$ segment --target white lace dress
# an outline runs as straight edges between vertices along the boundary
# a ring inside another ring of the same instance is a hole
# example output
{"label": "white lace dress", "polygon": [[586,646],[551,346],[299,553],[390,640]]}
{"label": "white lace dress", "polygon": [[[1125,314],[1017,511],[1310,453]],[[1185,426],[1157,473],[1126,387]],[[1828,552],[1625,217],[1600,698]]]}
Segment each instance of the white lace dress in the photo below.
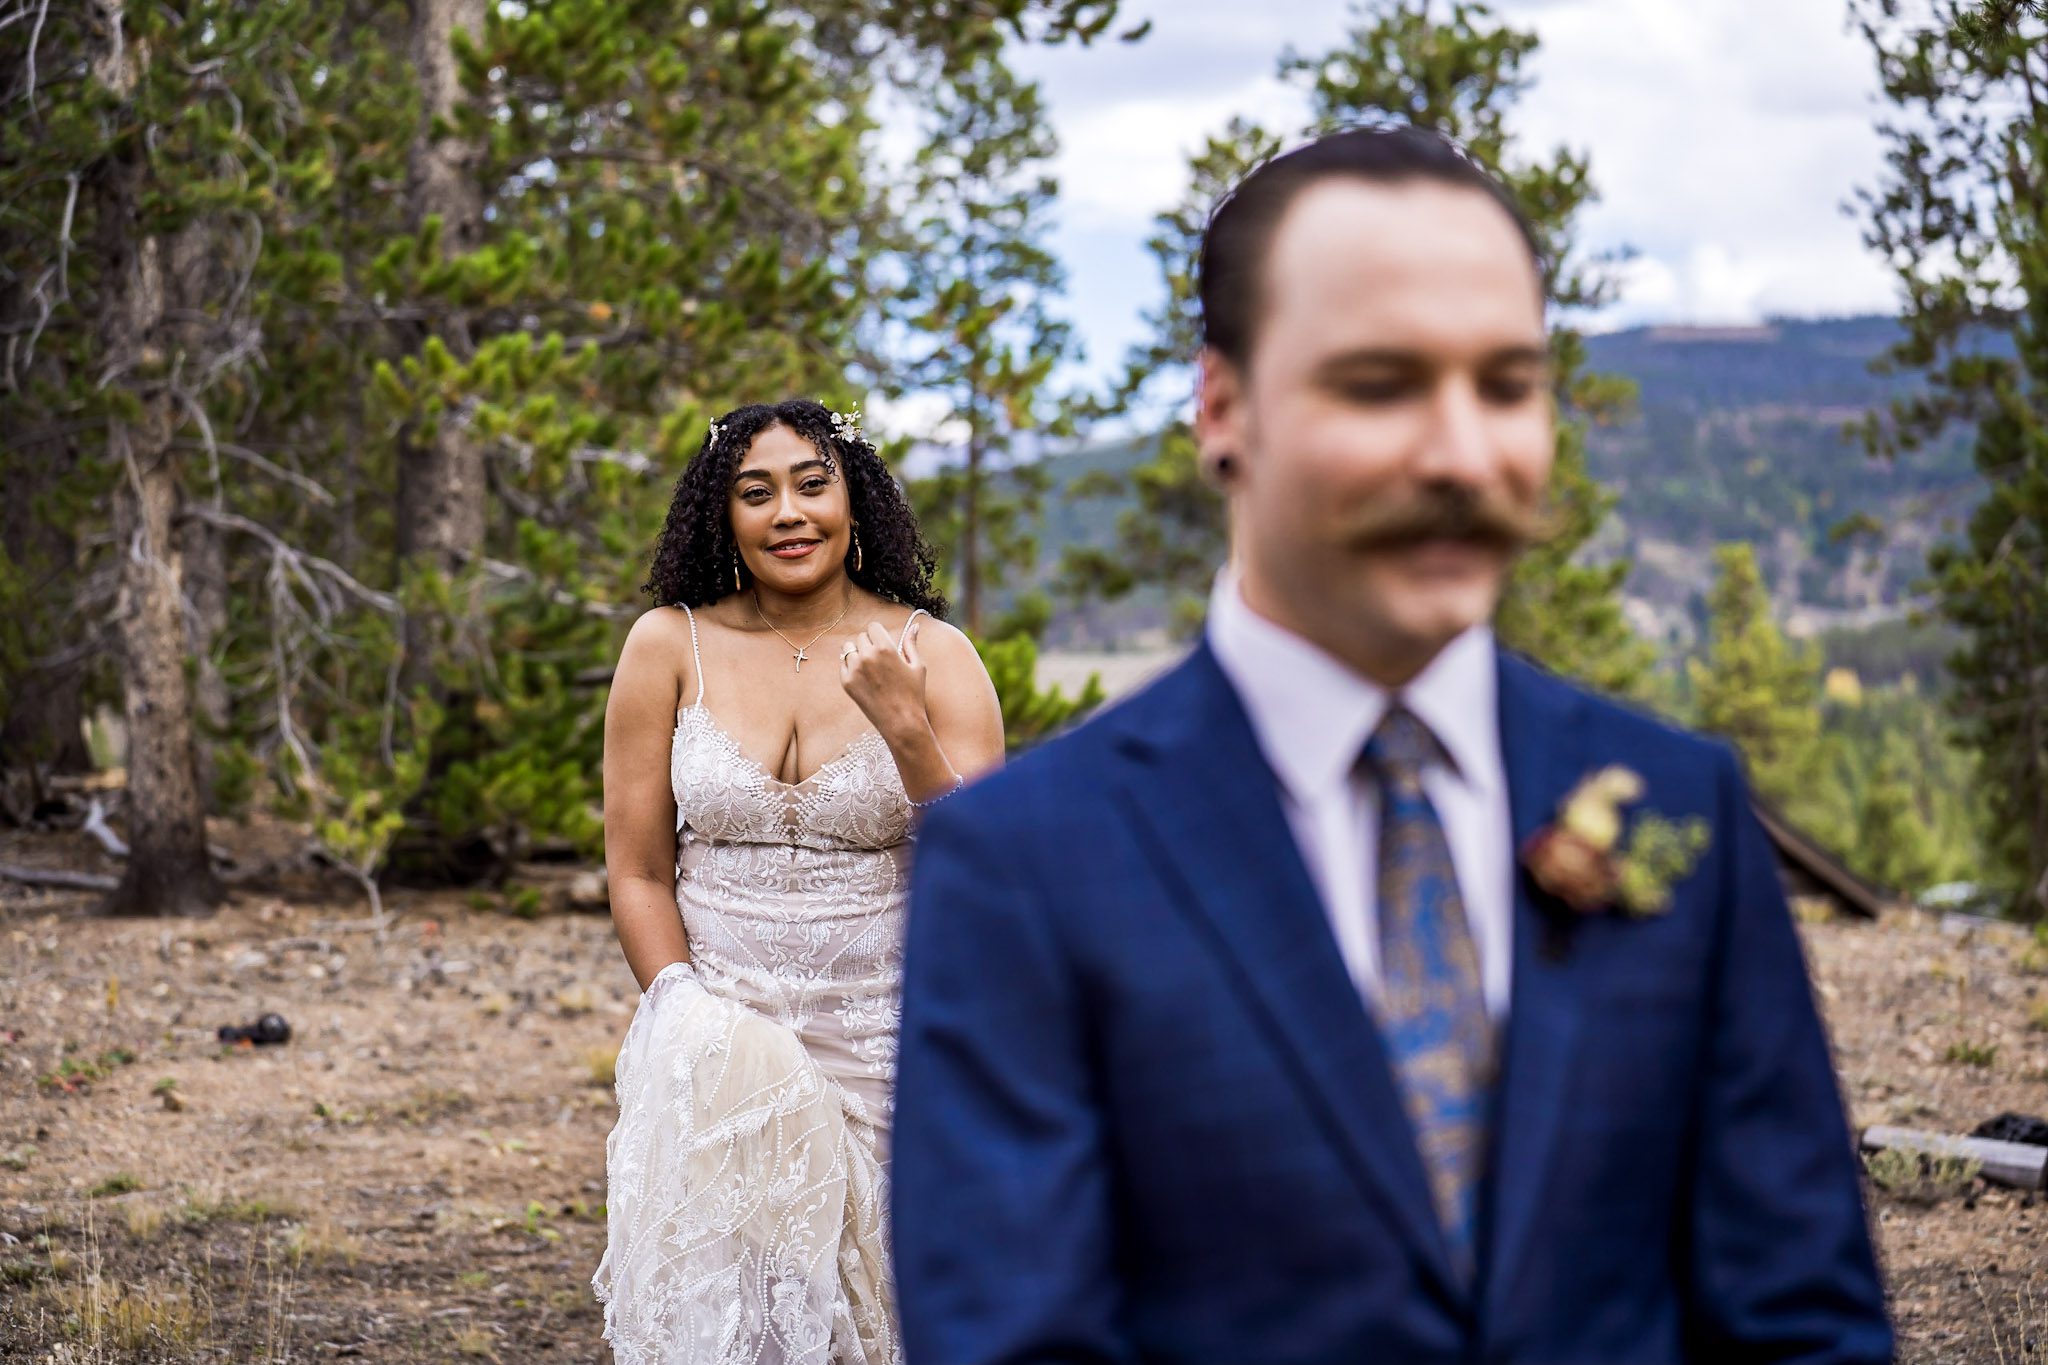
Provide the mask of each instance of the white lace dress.
{"label": "white lace dress", "polygon": [[608,1140],[608,1246],[594,1280],[617,1365],[880,1365],[901,1360],[886,1252],[886,1172],[911,808],[886,743],[872,730],[801,784],[781,783],[746,755],[703,706],[701,680],[697,702],[678,715],[670,768],[678,813],[677,899],[694,960],[662,970],[642,997],[617,1058],[618,1121]]}

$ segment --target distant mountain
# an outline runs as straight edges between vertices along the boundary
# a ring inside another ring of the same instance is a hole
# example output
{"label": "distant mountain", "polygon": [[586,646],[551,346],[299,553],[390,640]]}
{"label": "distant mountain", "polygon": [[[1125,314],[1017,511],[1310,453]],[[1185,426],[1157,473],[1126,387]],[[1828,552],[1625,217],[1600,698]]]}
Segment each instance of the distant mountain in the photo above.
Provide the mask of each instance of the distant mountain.
{"label": "distant mountain", "polygon": [[[1896,319],[1857,317],[1748,327],[1649,327],[1588,337],[1590,366],[1635,380],[1640,396],[1633,418],[1589,433],[1589,458],[1594,474],[1621,496],[1612,526],[1595,553],[1635,560],[1627,592],[1639,630],[1676,645],[1689,641],[1701,617],[1713,546],[1737,538],[1755,543],[1784,618],[1801,633],[1901,616],[1933,542],[1956,532],[1977,490],[1965,432],[1895,462],[1871,460],[1847,428],[1913,386],[1912,378],[1872,373],[1871,364],[1901,333]],[[1121,499],[1050,500],[1040,568],[1047,573],[1070,542],[1112,546]],[[1164,605],[1156,596],[1119,609],[1064,618],[1056,635],[1070,640],[1128,633],[1163,621]],[[1123,471],[1149,457],[1151,441],[1125,441],[1054,458],[1055,486],[1065,486],[1088,471]],[[1882,536],[1834,534],[1853,519],[1866,517],[1882,528]]]}

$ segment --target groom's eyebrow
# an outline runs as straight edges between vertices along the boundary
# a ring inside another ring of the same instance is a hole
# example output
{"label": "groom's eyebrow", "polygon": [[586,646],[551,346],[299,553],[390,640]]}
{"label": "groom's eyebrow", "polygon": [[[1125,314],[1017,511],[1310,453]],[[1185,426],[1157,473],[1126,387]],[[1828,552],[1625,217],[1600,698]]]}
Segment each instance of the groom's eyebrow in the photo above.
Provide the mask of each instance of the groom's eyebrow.
{"label": "groom's eyebrow", "polygon": [[[1423,351],[1392,347],[1379,347],[1349,351],[1327,358],[1316,367],[1320,374],[1331,374],[1359,368],[1435,368],[1440,358]],[[1480,368],[1492,368],[1515,365],[1548,366],[1553,359],[1548,345],[1530,343],[1510,345],[1490,351],[1480,357]]]}

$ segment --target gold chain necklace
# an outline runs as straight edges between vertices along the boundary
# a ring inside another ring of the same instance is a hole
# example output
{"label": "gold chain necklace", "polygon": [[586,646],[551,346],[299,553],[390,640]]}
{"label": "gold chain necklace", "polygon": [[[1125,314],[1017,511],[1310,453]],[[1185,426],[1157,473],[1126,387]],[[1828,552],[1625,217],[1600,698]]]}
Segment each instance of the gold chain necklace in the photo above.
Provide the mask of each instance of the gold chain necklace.
{"label": "gold chain necklace", "polygon": [[807,661],[809,648],[843,621],[851,607],[851,594],[837,617],[802,646],[788,637],[767,618],[761,607],[757,587],[752,594],[757,613],[763,623],[794,650],[795,672],[800,674],[802,662]]}

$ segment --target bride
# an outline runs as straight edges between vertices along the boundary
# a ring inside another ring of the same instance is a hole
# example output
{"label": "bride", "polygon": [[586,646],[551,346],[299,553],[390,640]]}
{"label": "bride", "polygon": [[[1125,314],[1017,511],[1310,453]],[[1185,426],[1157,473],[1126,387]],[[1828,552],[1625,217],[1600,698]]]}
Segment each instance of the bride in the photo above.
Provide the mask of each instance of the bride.
{"label": "bride", "polygon": [[616,933],[643,995],[617,1058],[618,1122],[608,1141],[608,1247],[593,1281],[619,1365],[879,1364],[901,1360],[886,1253],[886,1175],[907,864],[914,813],[1000,761],[1004,739],[995,691],[968,638],[938,620],[946,604],[931,584],[934,562],[899,489],[853,419],[804,400],[741,407],[717,422],[679,480],[646,587],[660,605],[634,623],[619,660],[606,714],[604,772],[606,857]]}

